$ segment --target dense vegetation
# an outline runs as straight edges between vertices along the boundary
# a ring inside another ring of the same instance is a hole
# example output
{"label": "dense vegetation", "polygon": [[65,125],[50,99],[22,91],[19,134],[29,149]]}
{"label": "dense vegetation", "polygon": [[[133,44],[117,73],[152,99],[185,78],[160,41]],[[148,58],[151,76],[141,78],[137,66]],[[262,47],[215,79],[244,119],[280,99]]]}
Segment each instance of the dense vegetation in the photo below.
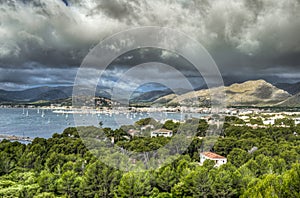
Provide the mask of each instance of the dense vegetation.
{"label": "dense vegetation", "polygon": [[[214,168],[214,162],[206,160],[203,166],[199,166],[199,152],[203,139],[196,137],[188,149],[176,160],[169,164],[158,169],[144,172],[124,172],[110,167],[101,162],[88,150],[79,137],[77,128],[68,128],[61,134],[55,134],[49,139],[36,138],[31,144],[25,145],[18,142],[11,142],[4,140],[0,143],[0,197],[92,197],[234,197],[300,197],[300,134],[300,126],[292,126],[288,128],[277,128],[273,127],[253,129],[245,126],[243,127],[231,125],[240,121],[234,118],[226,118],[223,134],[211,150],[228,158],[228,163],[218,168]],[[158,148],[166,144],[170,139],[161,137],[157,138],[142,137],[126,138],[125,127],[115,130],[92,127],[86,127],[87,131],[95,134],[104,132],[107,137],[115,137],[115,144],[124,148],[141,152]],[[198,127],[198,136],[204,136],[207,125],[202,119]],[[169,121],[162,127],[174,130],[178,129],[178,124]],[[136,124],[142,125],[149,124],[152,120],[142,120]],[[191,122],[186,125],[195,124]]]}

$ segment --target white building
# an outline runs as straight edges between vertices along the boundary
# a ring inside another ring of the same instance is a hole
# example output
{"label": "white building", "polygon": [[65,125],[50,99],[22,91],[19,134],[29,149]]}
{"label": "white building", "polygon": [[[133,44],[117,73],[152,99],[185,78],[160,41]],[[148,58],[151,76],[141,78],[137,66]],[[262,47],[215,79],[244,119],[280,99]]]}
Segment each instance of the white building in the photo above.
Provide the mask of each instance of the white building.
{"label": "white building", "polygon": [[245,116],[239,116],[238,118],[242,119],[243,120],[249,120],[251,118],[248,116],[243,115]]}
{"label": "white building", "polygon": [[244,115],[253,114],[254,112],[254,110],[240,110],[239,114],[240,116]]}
{"label": "white building", "polygon": [[141,130],[154,129],[154,126],[152,125],[144,125],[146,126],[142,126],[141,129]]}
{"label": "white building", "polygon": [[134,129],[130,129],[129,131],[128,129],[128,134],[132,136],[133,137],[137,134],[141,132],[139,131]]}
{"label": "white building", "polygon": [[151,137],[156,137],[161,136],[168,137],[172,137],[173,133],[171,130],[163,129],[159,129],[151,132]]}
{"label": "white building", "polygon": [[295,125],[296,125],[300,124],[300,118],[296,118],[294,119]]}
{"label": "white building", "polygon": [[227,163],[227,158],[224,157],[212,152],[204,152],[200,153],[200,162],[201,166],[204,162],[204,161],[208,159],[211,160],[215,161],[215,167],[218,167],[222,165]]}
{"label": "white building", "polygon": [[266,119],[268,120],[263,120],[263,124],[266,125],[274,125],[275,123],[275,119]]}

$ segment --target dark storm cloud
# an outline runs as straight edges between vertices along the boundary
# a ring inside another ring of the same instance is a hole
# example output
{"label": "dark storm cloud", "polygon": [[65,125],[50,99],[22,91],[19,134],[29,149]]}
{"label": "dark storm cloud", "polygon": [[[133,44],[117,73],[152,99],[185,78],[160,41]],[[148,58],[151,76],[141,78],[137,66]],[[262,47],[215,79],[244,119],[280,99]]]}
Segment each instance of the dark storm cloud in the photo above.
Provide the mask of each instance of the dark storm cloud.
{"label": "dark storm cloud", "polygon": [[[147,1],[111,0],[71,0],[67,1],[57,0],[44,1],[40,0],[0,0],[0,67],[4,70],[26,70],[30,64],[35,63],[39,66],[31,66],[31,68],[42,68],[56,70],[65,69],[64,76],[57,74],[58,78],[67,79],[68,68],[75,68],[79,66],[82,60],[92,47],[105,38],[113,34],[133,27],[155,25],[178,29],[203,44],[211,54],[224,76],[232,76],[238,79],[239,75],[251,77],[267,77],[286,78],[296,73],[300,73],[300,35],[300,4],[299,0],[280,1],[268,0],[216,0],[212,1],[202,0],[151,0]],[[193,70],[178,57],[165,53],[157,54],[153,51],[153,56],[149,53],[140,52],[133,55],[134,59],[125,56],[115,61],[116,65],[123,67],[141,62],[141,58],[145,62],[158,58],[164,62],[177,65],[182,68],[193,77]],[[19,78],[19,83],[38,82],[33,79],[34,74],[28,74],[27,78],[25,74]],[[0,82],[9,81],[8,76],[1,75]],[[58,80],[54,73],[48,79]],[[71,76],[75,70],[69,70]],[[119,72],[123,69],[114,68]]]}
{"label": "dark storm cloud", "polygon": [[71,85],[74,80],[77,71],[76,69],[62,68],[57,69],[55,68],[39,68],[31,69],[33,68],[27,69],[6,69],[0,68],[0,85],[1,89],[12,90],[16,90],[35,86],[52,85],[54,86],[59,85]]}
{"label": "dark storm cloud", "polygon": [[[166,64],[171,66],[183,73],[187,76],[193,76],[196,72],[197,74],[197,69],[184,57],[177,54],[171,51],[166,50],[162,49],[146,48],[142,48],[144,49],[139,49],[130,51],[115,59],[108,68],[110,69],[114,69],[121,66],[126,70],[135,66],[141,64],[149,62],[157,62]],[[198,73],[197,76],[199,76]]]}

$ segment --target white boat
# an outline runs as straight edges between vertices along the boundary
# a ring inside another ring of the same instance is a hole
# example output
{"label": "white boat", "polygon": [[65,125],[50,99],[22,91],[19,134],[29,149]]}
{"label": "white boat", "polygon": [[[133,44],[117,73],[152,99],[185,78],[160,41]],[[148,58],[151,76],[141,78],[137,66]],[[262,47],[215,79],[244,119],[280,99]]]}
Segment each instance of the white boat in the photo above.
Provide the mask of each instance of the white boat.
{"label": "white boat", "polygon": [[45,117],[45,114],[43,109],[41,117]]}
{"label": "white boat", "polygon": [[60,113],[63,114],[65,112],[62,110],[54,110],[53,113],[58,113],[56,114]]}

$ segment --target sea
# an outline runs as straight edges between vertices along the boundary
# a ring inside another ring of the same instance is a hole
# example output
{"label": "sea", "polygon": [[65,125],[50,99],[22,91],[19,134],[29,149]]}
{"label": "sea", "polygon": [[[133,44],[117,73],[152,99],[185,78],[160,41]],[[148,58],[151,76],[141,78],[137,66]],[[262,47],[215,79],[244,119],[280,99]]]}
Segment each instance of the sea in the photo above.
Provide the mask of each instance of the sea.
{"label": "sea", "polygon": [[[64,129],[70,127],[79,126],[78,123],[82,126],[88,126],[92,125],[95,126],[99,126],[100,120],[103,124],[102,128],[103,127],[108,127],[113,129],[117,129],[122,125],[128,125],[133,124],[138,120],[149,117],[152,117],[156,119],[161,121],[170,119],[175,120],[181,121],[189,117],[201,117],[201,115],[196,113],[190,114],[167,112],[141,113],[104,113],[100,113],[92,114],[84,113],[80,115],[73,116],[73,114],[57,113],[50,109],[44,109],[0,108],[0,135],[13,135],[17,136],[34,138],[37,137],[46,138],[50,138],[55,133],[62,133]],[[82,122],[74,122],[74,116],[76,120],[81,119],[84,121]],[[89,121],[93,119],[93,122],[84,122],[85,121]]]}

